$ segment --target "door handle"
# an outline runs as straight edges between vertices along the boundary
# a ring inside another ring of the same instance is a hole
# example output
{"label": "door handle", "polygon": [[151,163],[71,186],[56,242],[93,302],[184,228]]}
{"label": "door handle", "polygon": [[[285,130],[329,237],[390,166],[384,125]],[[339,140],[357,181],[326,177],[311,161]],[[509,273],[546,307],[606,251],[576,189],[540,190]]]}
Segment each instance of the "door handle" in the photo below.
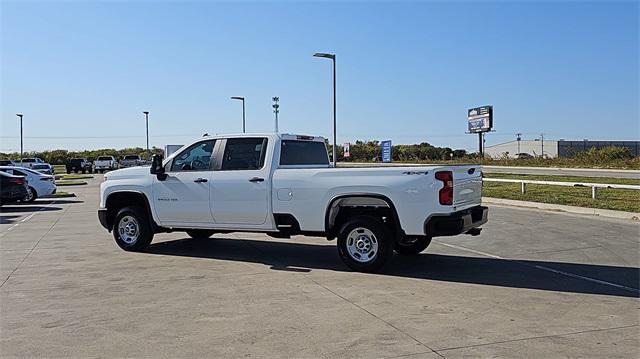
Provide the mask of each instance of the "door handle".
{"label": "door handle", "polygon": [[208,180],[204,178],[198,178],[194,180],[195,183],[199,183],[208,182]]}
{"label": "door handle", "polygon": [[251,182],[255,182],[253,183],[262,182],[264,181],[264,178],[256,177],[252,177],[252,178],[248,180]]}

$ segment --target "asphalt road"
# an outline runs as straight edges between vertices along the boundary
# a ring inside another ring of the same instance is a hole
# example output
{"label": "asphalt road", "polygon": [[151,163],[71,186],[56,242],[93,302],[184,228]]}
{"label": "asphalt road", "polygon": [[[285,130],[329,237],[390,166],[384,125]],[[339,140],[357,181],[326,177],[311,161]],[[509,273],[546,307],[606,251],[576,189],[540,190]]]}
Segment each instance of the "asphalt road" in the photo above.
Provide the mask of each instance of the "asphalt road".
{"label": "asphalt road", "polygon": [[[523,167],[501,166],[489,166],[483,165],[483,171],[487,173],[500,173],[519,174],[542,175],[555,175],[572,176],[595,177],[620,178],[640,179],[640,170],[595,169],[569,168],[539,167]],[[392,163],[358,163],[342,162],[337,165],[346,167],[391,166],[425,166],[429,164]]]}
{"label": "asphalt road", "polygon": [[71,188],[79,197],[54,201],[38,201],[33,205],[3,207],[0,233],[0,357],[78,357],[216,358],[233,357],[359,358],[564,357],[640,358],[639,275],[640,225],[633,222],[502,207],[491,207],[489,222],[479,237],[462,236],[436,239],[423,254],[411,258],[396,256],[382,274],[352,273],[339,261],[334,243],[318,237],[278,240],[257,234],[244,233],[217,235],[209,240],[190,240],[180,233],[158,235],[146,253],[130,253],[120,250],[97,222],[97,177],[89,185]]}

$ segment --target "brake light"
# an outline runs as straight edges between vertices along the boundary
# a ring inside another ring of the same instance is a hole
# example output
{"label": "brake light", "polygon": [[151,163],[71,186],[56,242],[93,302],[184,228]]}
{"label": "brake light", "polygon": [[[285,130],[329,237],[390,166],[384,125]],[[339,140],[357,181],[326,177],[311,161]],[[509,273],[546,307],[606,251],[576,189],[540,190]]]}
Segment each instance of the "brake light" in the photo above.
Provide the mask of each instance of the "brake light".
{"label": "brake light", "polygon": [[440,171],[435,173],[435,178],[443,182],[443,187],[439,191],[439,203],[442,205],[453,205],[453,171]]}
{"label": "brake light", "polygon": [[21,178],[12,178],[8,180],[10,181],[9,182],[13,183],[17,185],[24,185],[26,183],[25,179]]}

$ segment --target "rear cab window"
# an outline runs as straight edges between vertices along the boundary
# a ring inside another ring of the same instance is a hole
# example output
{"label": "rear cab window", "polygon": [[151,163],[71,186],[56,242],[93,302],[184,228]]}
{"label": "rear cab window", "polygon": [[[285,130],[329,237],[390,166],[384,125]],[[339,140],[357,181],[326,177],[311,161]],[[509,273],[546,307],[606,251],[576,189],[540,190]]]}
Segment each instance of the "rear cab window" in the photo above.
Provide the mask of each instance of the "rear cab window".
{"label": "rear cab window", "polygon": [[268,139],[261,137],[256,137],[254,138],[230,138],[226,140],[221,166],[218,170],[224,171],[245,170],[258,170],[263,168],[265,161]]}
{"label": "rear cab window", "polygon": [[279,164],[282,166],[329,166],[329,159],[326,147],[324,142],[300,140],[282,140],[281,143],[280,160]]}

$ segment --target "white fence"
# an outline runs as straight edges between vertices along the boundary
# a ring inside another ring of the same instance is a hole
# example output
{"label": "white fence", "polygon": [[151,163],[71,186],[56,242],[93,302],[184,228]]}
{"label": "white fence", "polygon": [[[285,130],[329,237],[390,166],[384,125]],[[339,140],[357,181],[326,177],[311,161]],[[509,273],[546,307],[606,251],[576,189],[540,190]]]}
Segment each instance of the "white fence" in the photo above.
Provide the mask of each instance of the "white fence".
{"label": "white fence", "polygon": [[492,182],[515,183],[519,183],[521,186],[521,193],[526,193],[526,185],[528,184],[551,185],[573,187],[590,187],[592,191],[592,198],[596,200],[598,189],[600,188],[623,189],[640,190],[640,185],[612,184],[593,183],[573,182],[542,181],[538,180],[507,179],[491,178],[483,178],[483,181]]}

